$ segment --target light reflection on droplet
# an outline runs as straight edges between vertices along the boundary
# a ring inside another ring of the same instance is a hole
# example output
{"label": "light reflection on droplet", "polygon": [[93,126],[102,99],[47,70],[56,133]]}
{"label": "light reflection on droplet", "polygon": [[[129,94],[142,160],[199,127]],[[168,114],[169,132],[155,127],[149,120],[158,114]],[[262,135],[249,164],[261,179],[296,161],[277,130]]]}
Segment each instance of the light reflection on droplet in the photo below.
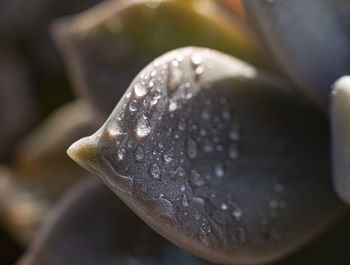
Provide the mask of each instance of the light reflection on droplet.
{"label": "light reflection on droplet", "polygon": [[136,132],[139,137],[144,137],[148,135],[151,131],[150,123],[146,117],[146,116],[142,115],[144,116],[140,117],[138,121],[137,120]]}

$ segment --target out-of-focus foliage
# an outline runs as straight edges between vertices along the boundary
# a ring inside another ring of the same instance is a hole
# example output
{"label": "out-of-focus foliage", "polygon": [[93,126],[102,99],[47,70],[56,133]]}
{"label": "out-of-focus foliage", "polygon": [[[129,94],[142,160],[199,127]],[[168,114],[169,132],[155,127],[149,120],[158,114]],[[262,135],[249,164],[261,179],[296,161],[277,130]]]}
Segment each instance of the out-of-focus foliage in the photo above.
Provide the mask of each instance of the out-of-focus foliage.
{"label": "out-of-focus foliage", "polygon": [[23,135],[33,126],[37,116],[37,109],[33,93],[32,81],[28,73],[28,69],[18,57],[13,50],[5,47],[0,47],[0,121],[1,125],[0,150],[0,162],[10,156],[16,142]]}
{"label": "out-of-focus foliage", "polygon": [[[19,263],[20,265],[57,264],[83,265],[106,264],[143,264],[148,265],[159,264],[172,265],[179,264],[210,265],[210,263],[202,261],[173,245],[157,234],[145,224],[129,209],[104,185],[94,177],[85,181],[71,190],[57,205],[47,219],[39,238],[30,251]],[[67,240],[73,245],[67,246]],[[170,256],[177,257],[172,259],[167,258]]]}
{"label": "out-of-focus foliage", "polygon": [[144,0],[109,1],[77,16],[66,18],[58,22],[54,28],[54,34],[66,60],[71,75],[78,92],[88,100],[94,107],[96,112],[100,112],[103,120],[109,115],[131,81],[138,72],[148,63],[156,57],[167,51],[180,47],[192,45],[214,48],[239,57],[254,64],[267,67],[253,45],[243,23],[238,20],[231,21],[221,14],[212,1],[204,0],[168,0],[164,1],[156,8],[151,8],[144,4]]}
{"label": "out-of-focus foliage", "polygon": [[335,80],[350,71],[350,37],[348,29],[342,19],[340,14],[339,1],[327,0],[310,0],[306,1],[302,0],[287,1],[271,0],[243,0],[247,14],[247,19],[250,23],[257,37],[270,57],[290,79],[295,84],[297,89],[301,91],[307,96],[311,98],[321,106],[326,107],[328,103],[331,86]]}
{"label": "out-of-focus foliage", "polygon": [[57,110],[52,116],[33,132],[19,143],[17,149],[14,153],[11,165],[11,169],[2,169],[0,173],[0,178],[3,184],[0,187],[0,218],[12,232],[21,243],[25,245],[30,243],[34,237],[39,227],[41,221],[43,217],[52,204],[62,193],[82,176],[86,173],[76,165],[66,156],[65,151],[69,146],[72,141],[76,140],[93,131],[95,127],[92,111],[86,103],[79,101],[78,102],[70,103]]}

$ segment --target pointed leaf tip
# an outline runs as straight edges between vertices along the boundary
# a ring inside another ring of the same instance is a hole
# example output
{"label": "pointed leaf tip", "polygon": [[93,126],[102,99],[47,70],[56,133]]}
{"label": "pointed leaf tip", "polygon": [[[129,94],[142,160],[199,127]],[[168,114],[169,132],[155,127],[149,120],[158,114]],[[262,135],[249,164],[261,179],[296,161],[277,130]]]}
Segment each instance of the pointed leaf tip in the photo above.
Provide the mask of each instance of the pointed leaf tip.
{"label": "pointed leaf tip", "polygon": [[167,53],[153,61],[137,75],[126,92],[96,136],[99,140],[94,152],[101,157],[93,166],[107,185],[149,225],[172,242],[197,255],[213,262],[237,264],[254,264],[268,262],[285,255],[317,234],[338,216],[342,208],[330,185],[328,155],[328,123],[322,114],[308,105],[302,104],[294,94],[270,76],[258,71],[248,64],[216,51],[193,47],[187,47]]}
{"label": "pointed leaf tip", "polygon": [[94,171],[92,166],[95,161],[96,163],[96,154],[97,140],[98,140],[93,134],[93,136],[85,137],[75,142],[67,149],[67,153],[69,157],[81,166],[85,168],[90,171]]}

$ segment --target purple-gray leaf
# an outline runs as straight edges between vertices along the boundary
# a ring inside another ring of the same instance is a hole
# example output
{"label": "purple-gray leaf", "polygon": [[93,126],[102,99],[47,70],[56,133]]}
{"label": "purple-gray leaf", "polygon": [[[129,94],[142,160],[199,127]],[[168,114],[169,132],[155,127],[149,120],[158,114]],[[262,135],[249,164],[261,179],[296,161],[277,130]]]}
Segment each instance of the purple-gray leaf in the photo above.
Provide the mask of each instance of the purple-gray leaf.
{"label": "purple-gray leaf", "polygon": [[246,9],[247,18],[261,43],[264,47],[270,56],[287,76],[296,84],[297,88],[324,107],[328,105],[331,86],[336,79],[346,74],[350,71],[350,43],[349,32],[342,20],[337,5],[339,1],[329,0],[310,0],[306,1],[302,0],[285,1],[275,0],[244,0],[243,2]]}
{"label": "purple-gray leaf", "polygon": [[83,167],[100,176],[113,191],[150,226],[174,243],[199,256],[214,262],[229,264],[253,264],[271,261],[289,253],[319,233],[342,212],[343,207],[334,194],[330,183],[328,153],[328,125],[324,116],[310,106],[303,104],[283,83],[237,59],[209,49],[190,47],[172,51],[156,59],[138,74],[106,122],[94,135],[81,139],[70,147],[68,154]]}
{"label": "purple-gray leaf", "polygon": [[138,218],[105,186],[97,179],[89,178],[72,189],[56,206],[48,217],[42,228],[39,236],[31,248],[17,265],[93,265],[110,264],[117,265],[134,264],[153,265],[157,264],[172,265],[180,264],[197,265],[211,265],[174,246],[158,235]]}

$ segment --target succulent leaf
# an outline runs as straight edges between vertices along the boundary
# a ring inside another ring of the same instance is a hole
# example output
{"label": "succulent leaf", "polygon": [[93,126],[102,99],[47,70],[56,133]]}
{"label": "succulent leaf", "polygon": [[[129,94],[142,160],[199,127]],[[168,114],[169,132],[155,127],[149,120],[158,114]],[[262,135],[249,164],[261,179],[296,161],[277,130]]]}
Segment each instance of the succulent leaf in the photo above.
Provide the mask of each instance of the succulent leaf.
{"label": "succulent leaf", "polygon": [[337,1],[329,0],[311,0],[307,1],[301,0],[288,1],[272,0],[243,0],[246,11],[247,18],[261,43],[264,47],[269,55],[292,81],[307,95],[314,100],[320,105],[324,107],[328,105],[331,85],[336,79],[349,72],[350,68],[350,40],[348,30],[342,20],[336,5]]}
{"label": "succulent leaf", "polygon": [[210,261],[227,264],[255,264],[274,260],[290,252],[320,232],[343,211],[343,206],[337,199],[330,185],[328,154],[328,134],[327,121],[322,114],[310,106],[304,104],[280,81],[237,59],[209,49],[189,47],[175,50],[156,59],[137,75],[106,122],[94,135],[81,139],[69,148],[68,154],[83,167],[100,176],[111,189],[152,228],[182,248]]}
{"label": "succulent leaf", "polygon": [[349,163],[350,131],[349,132],[350,118],[348,112],[350,105],[350,76],[345,76],[336,81],[333,87],[331,105],[331,119],[332,139],[333,181],[335,189],[340,197],[350,205],[350,167]]}
{"label": "succulent leaf", "polygon": [[81,14],[57,22],[53,30],[56,41],[61,49],[66,60],[73,81],[80,94],[84,96],[101,115],[103,120],[107,118],[131,81],[140,70],[153,59],[170,50],[189,45],[195,45],[213,48],[229,53],[261,66],[265,65],[249,37],[245,31],[245,27],[238,21],[232,23],[218,11],[220,11],[212,1],[187,1],[169,0],[161,1],[159,6],[151,8],[142,0],[109,1]]}
{"label": "succulent leaf", "polygon": [[139,219],[104,185],[96,179],[90,178],[75,187],[55,206],[45,222],[40,235],[30,249],[17,265],[52,265],[56,264],[83,265],[118,264],[137,264],[152,265],[156,264],[173,265],[181,264],[196,265],[210,265],[209,263],[201,260],[174,246],[159,236]]}

